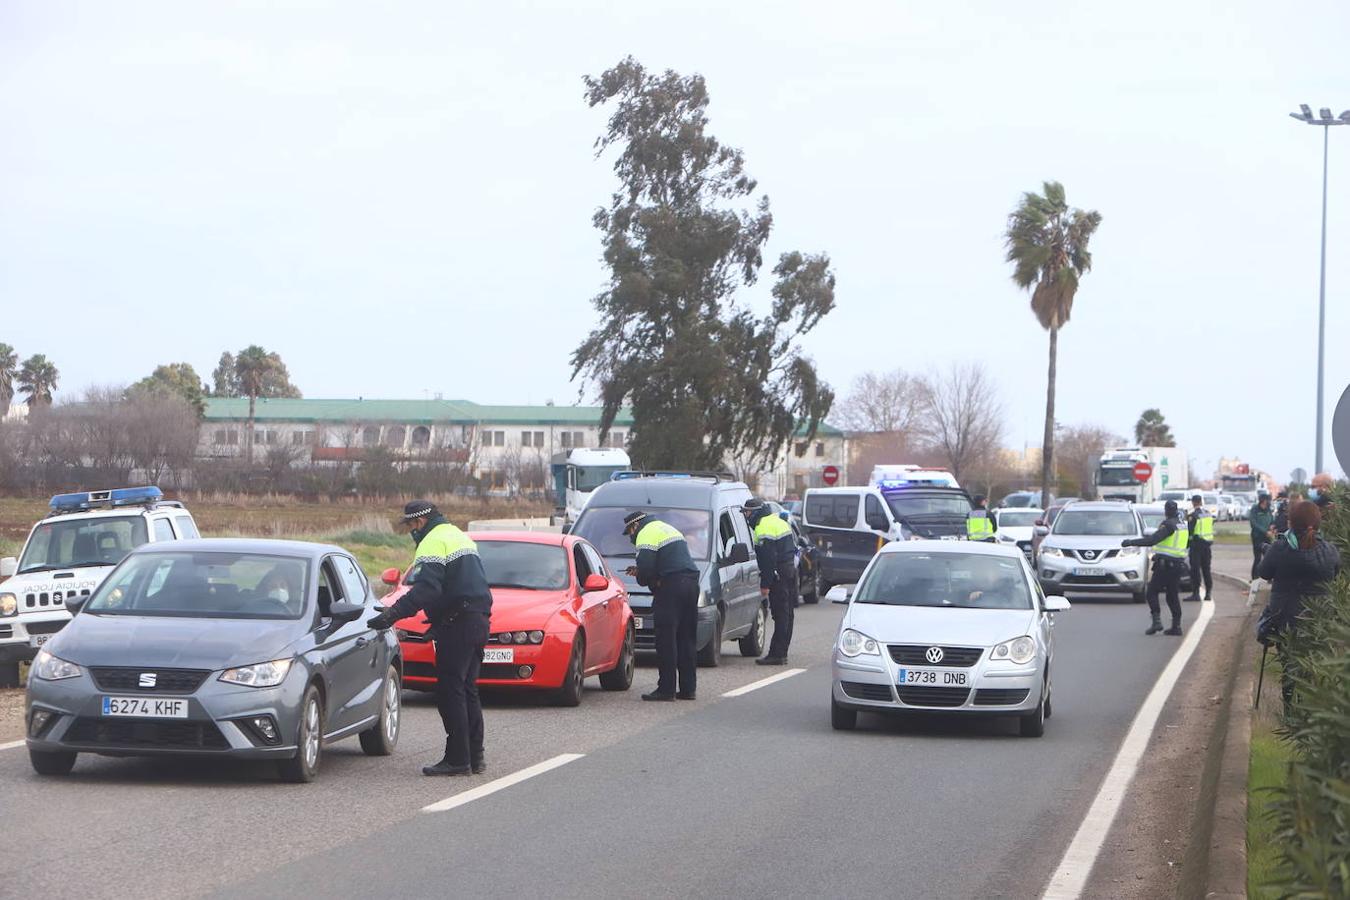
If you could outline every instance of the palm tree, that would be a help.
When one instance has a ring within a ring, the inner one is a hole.
[[[26,397],[27,404],[31,407],[41,405],[50,406],[53,400],[52,393],[58,386],[59,372],[54,364],[41,354],[35,354],[24,362],[18,374],[19,389]]]
[[[1102,221],[1099,212],[1072,209],[1067,205],[1063,186],[1057,182],[1044,182],[1043,194],[1025,193],[1019,205],[1009,216],[1005,238],[1006,260],[1014,264],[1013,280],[1020,288],[1031,291],[1031,307],[1042,327],[1049,332],[1049,353],[1047,399],[1042,458],[1042,509],[1047,504],[1055,470],[1053,461],[1057,348],[1058,332],[1069,320],[1080,278],[1092,268],[1088,243]]]
[[[300,392],[290,383],[288,371],[279,354],[267,351],[259,345],[250,345],[239,353],[234,360],[235,374],[240,392],[249,399],[247,428],[246,451],[248,462],[253,462],[256,403],[257,397],[300,397]]]
[[[1136,442],[1141,446],[1175,447],[1175,440],[1171,433],[1170,428],[1160,410],[1156,408],[1150,408],[1143,412],[1136,423],[1134,430]]]
[[[15,382],[18,376],[18,357],[13,347],[5,343],[0,343],[0,420],[8,414],[15,391]]]

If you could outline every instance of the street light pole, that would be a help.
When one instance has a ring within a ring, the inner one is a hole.
[[[1289,113],[1291,117],[1308,124],[1324,127],[1324,151],[1320,261],[1318,347],[1316,405],[1316,428],[1315,473],[1323,472],[1324,424],[1324,369],[1325,347],[1325,299],[1328,176],[1329,128],[1334,125],[1350,125],[1350,110],[1343,111],[1338,118],[1332,116],[1329,108],[1320,108],[1318,117],[1314,117],[1308,104],[1300,104],[1300,113]]]

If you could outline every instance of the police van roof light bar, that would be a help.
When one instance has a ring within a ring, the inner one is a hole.
[[[162,500],[163,496],[158,486],[141,487],[59,494],[52,497],[49,503],[51,511],[60,513],[86,511],[94,509],[153,504]]]

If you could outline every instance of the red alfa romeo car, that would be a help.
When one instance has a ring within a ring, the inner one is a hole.
[[[584,678],[597,674],[604,690],[626,691],[633,681],[635,638],[634,619],[623,584],[607,568],[599,553],[583,538],[553,533],[513,532],[474,532],[469,535],[476,543],[493,595],[489,638],[479,679],[480,686],[531,688],[551,691],[559,705],[576,706],[581,702]],[[429,691],[435,688],[434,650],[426,621],[420,613],[395,623],[404,658],[404,687]],[[383,572],[384,583],[397,586],[381,601],[387,606],[408,590],[396,568]]]

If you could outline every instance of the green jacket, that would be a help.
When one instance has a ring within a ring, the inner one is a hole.
[[[1249,520],[1252,538],[1265,541],[1269,529],[1274,523],[1274,515],[1273,510],[1267,509],[1263,510],[1259,505],[1254,505],[1249,512]]]

